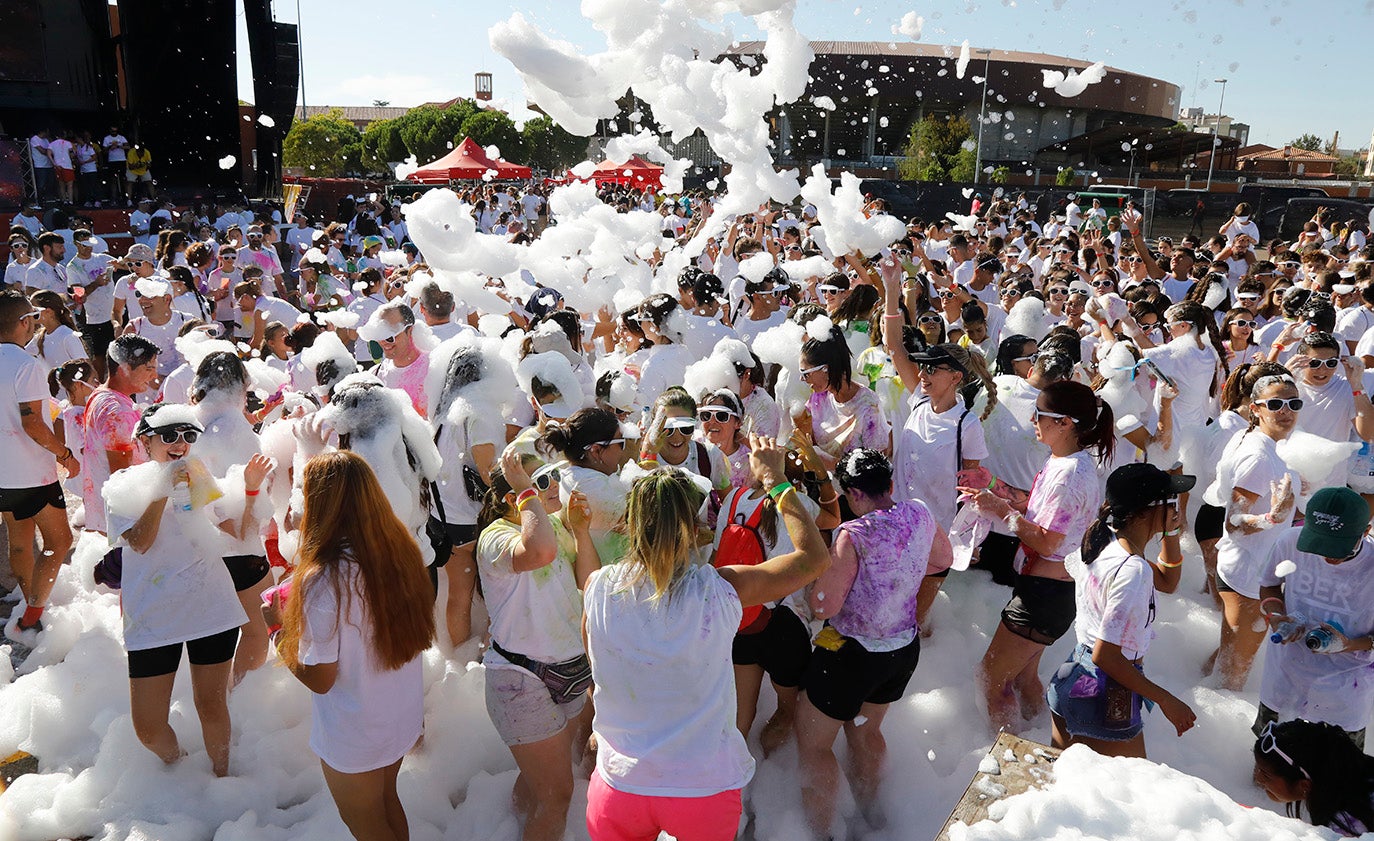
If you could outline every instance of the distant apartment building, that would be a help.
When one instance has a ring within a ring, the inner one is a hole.
[[[1236,121],[1230,115],[1206,114],[1201,107],[1185,108],[1180,111],[1179,122],[1189,127],[1191,131],[1210,134],[1214,129],[1218,135],[1230,137],[1236,140],[1241,147],[1247,146],[1250,129],[1248,124]]]

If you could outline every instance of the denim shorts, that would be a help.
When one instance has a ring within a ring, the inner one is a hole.
[[[1141,715],[1142,697],[1135,693],[1130,693],[1129,720],[1116,727],[1106,721],[1107,704],[1099,686],[1109,678],[1092,661],[1092,649],[1085,645],[1078,645],[1056,672],[1047,689],[1048,704],[1053,713],[1065,721],[1066,729],[1071,736],[1106,741],[1128,741],[1141,733],[1143,726]]]

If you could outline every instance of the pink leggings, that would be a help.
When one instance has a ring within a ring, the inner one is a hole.
[[[742,811],[741,790],[735,789],[704,797],[674,797],[638,795],[615,790],[606,783],[599,772],[594,771],[591,776],[588,794],[587,827],[593,841],[653,841],[662,830],[681,841],[734,841]]]

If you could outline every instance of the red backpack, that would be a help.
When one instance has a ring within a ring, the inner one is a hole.
[[[713,567],[732,566],[753,566],[762,563],[767,557],[765,544],[758,529],[766,501],[762,500],[747,520],[742,523],[736,520],[736,512],[740,499],[747,493],[747,489],[736,489],[731,500],[727,524],[723,530],[713,562]],[[771,617],[771,609],[761,605],[744,607],[743,615],[738,633],[751,634],[763,631]]]

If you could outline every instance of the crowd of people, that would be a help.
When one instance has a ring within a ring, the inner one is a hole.
[[[39,206],[46,201],[56,201],[68,206],[132,206],[136,196],[156,197],[151,151],[136,138],[131,142],[116,125],[97,141],[90,131],[41,128],[28,139],[28,163],[33,175],[33,183],[29,198]]]
[[[0,311],[0,427],[9,444],[0,493],[17,587],[6,637],[29,648],[39,642],[53,585],[77,539],[102,542],[93,585],[120,589],[134,732],[166,764],[186,755],[167,721],[183,649],[213,773],[230,773],[229,694],[245,674],[277,660],[312,693],[311,743],[343,820],[356,838],[408,838],[396,774],[424,731],[421,654],[436,644],[457,658],[481,650],[488,714],[520,771],[513,795],[528,841],[563,837],[577,773],[590,774],[586,823],[592,839],[732,839],[756,758],[795,742],[808,831],[835,838],[841,778],[868,811],[884,783],[884,715],[907,691],[946,578],[989,573],[1008,599],[977,669],[990,733],[1050,724],[1055,747],[1083,743],[1104,754],[1145,756],[1142,718],[1156,708],[1181,735],[1195,724],[1186,686],[1160,686],[1144,672],[1158,601],[1178,589],[1184,563],[1200,564],[1222,628],[1207,668],[1220,691],[1237,692],[1261,669],[1254,779],[1277,801],[1306,805],[1311,820],[1350,835],[1374,829],[1374,775],[1361,749],[1374,701],[1374,543],[1369,536],[1374,427],[1366,367],[1374,363],[1374,258],[1365,222],[1317,214],[1302,242],[1262,241],[1245,203],[1214,235],[1147,239],[1135,208],[1035,207],[1022,195],[979,196],[973,214],[909,220],[902,236],[874,253],[831,254],[809,203],[716,219],[713,196],[603,188],[600,199],[621,214],[659,214],[664,247],[639,257],[657,269],[668,249],[705,239],[688,264],[630,307],[580,312],[530,272],[483,279],[497,305],[472,303],[411,237],[405,204],[362,196],[329,224],[230,207],[138,210],[131,244],[116,257],[92,231],[13,227]],[[527,244],[560,224],[543,189],[484,185],[459,194],[480,236]],[[1042,654],[1072,629],[1077,643],[1065,663],[1043,663]],[[777,698],[773,713],[756,727],[765,677]]]

